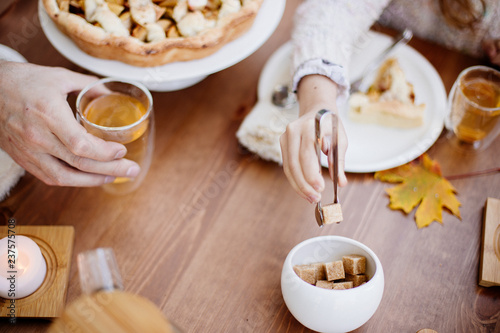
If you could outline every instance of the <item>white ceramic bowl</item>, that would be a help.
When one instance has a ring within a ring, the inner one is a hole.
[[[295,246],[289,253],[284,263],[281,278],[281,287],[285,303],[292,314],[299,322],[308,328],[320,332],[334,333],[352,331],[366,323],[373,315],[377,309],[382,298],[384,287],[384,276],[382,266],[378,258],[372,250],[363,244],[355,240],[339,236],[321,236],[306,240]],[[293,265],[341,260],[343,256],[349,254],[357,254],[365,256],[367,260],[367,274],[370,281],[360,286],[345,290],[329,290],[320,288],[304,282],[293,270]]]

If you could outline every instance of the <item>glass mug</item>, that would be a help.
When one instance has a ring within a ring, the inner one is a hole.
[[[76,101],[76,118],[89,133],[104,140],[117,142],[122,144],[128,149],[124,158],[135,161],[142,169],[136,178],[118,177],[111,183],[102,185],[104,190],[113,194],[125,194],[136,190],[145,177],[151,163],[154,146],[154,123],[153,102],[151,94],[145,86],[136,82],[112,78],[104,78],[93,83],[84,88],[79,94]]]
[[[475,149],[480,149],[485,148],[493,141],[500,131],[500,72],[492,68],[484,66],[473,66],[462,71],[456,80],[450,92],[448,99],[448,115],[446,121],[446,126],[448,130],[452,131],[463,147]]]

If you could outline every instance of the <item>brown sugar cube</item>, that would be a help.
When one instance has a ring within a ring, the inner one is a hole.
[[[311,264],[311,266],[315,267],[316,271],[316,281],[322,280],[326,280],[325,264],[323,263],[318,263],[320,262]]]
[[[341,282],[333,283],[332,289],[340,290],[349,289],[353,288],[353,282],[351,281],[347,281],[345,282]]]
[[[314,285],[316,282],[316,276],[317,268],[311,265],[296,265],[292,268],[298,276],[304,281],[310,284]]]
[[[343,263],[340,259],[339,261],[335,261],[328,263],[325,264],[326,276],[327,280],[330,281],[334,280],[343,279],[345,276],[345,272],[344,270]]]
[[[348,281],[352,281],[354,286],[355,287],[356,287],[367,281],[367,276],[363,274],[356,275],[346,274],[345,276],[345,280]]]
[[[364,256],[353,254],[349,255],[347,255],[342,257],[344,267],[346,274],[356,275],[359,274],[364,274],[366,271],[366,259]]]
[[[321,288],[328,289],[332,289],[334,284],[332,281],[323,280],[319,280],[316,282],[316,286]]]
[[[329,204],[322,207],[324,223],[326,224],[339,223],[343,220],[341,206],[338,202],[334,204]]]

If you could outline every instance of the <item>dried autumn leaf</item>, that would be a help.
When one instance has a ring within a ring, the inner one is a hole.
[[[381,171],[375,173],[375,179],[392,183],[402,183],[394,187],[386,190],[390,198],[390,202],[389,207],[394,210],[400,209],[407,213],[411,212],[416,206],[420,204],[416,211],[415,216],[416,223],[418,228],[426,227],[434,221],[442,222],[442,210],[445,206],[454,215],[461,219],[459,208],[461,204],[455,196],[456,190],[446,179],[442,177],[439,164],[431,159],[427,154],[424,154],[415,161],[392,169]]]

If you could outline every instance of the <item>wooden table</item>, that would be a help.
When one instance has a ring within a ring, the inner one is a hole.
[[[122,197],[110,196],[98,188],[67,188],[49,187],[30,175],[24,176],[7,199],[0,203],[0,223],[13,216],[21,225],[73,225],[76,233],[67,302],[73,301],[81,294],[75,258],[77,253],[99,247],[112,247],[115,251],[127,291],[149,298],[171,319],[188,332],[308,332],[291,315],[284,304],[280,289],[280,275],[283,262],[289,250],[303,240],[320,235],[335,234],[360,240],[375,251],[384,266],[386,286],[380,307],[370,321],[360,328],[358,332],[413,332],[428,327],[441,332],[498,332],[500,328],[500,289],[478,287],[478,277],[483,209],[487,197],[500,198],[500,177],[499,173],[453,180],[461,203],[462,221],[445,212],[443,224],[435,223],[417,231],[413,213],[408,215],[388,208],[388,198],[384,190],[392,185],[375,181],[372,174],[348,174],[349,185],[340,191],[345,222],[319,229],[314,219],[313,206],[301,199],[289,185],[280,166],[259,159],[238,146],[235,133],[245,116],[256,102],[256,91],[259,74],[269,56],[283,43],[289,39],[293,13],[300,0],[288,0],[283,19],[275,33],[258,51],[240,63],[209,77],[195,86],[176,92],[154,93],[157,131],[155,157],[147,178],[138,192]],[[51,66],[60,66],[84,72],[57,52],[46,39],[37,17],[37,0],[21,1],[0,19],[0,43],[16,49],[31,62]],[[450,148],[444,132],[427,153],[441,164],[444,176],[500,167],[500,139],[480,154],[467,154]],[[439,72],[448,91],[461,70],[481,62],[415,38],[410,44],[426,57]],[[16,325],[0,322],[0,332],[44,332],[49,322],[19,319]]]

